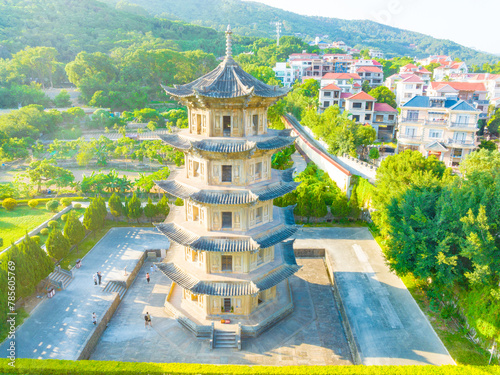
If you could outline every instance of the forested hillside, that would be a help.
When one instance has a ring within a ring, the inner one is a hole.
[[[2,0],[0,4],[0,58],[6,58],[28,46],[35,47],[39,46],[54,47],[59,53],[58,60],[65,62],[71,61],[80,51],[107,53],[118,47],[126,48],[135,44],[153,44],[175,50],[182,51],[199,49],[216,55],[223,54],[225,46],[224,35],[210,28],[186,24],[185,22],[159,19],[141,15],[141,11],[129,6],[119,9],[95,0]],[[236,50],[240,40],[245,44],[252,43],[249,39],[235,37]]]
[[[437,39],[420,33],[400,29],[365,20],[344,20],[332,18],[304,16],[258,3],[235,0],[128,0],[128,3],[134,3],[144,8],[152,14],[171,19],[180,19],[184,21],[223,30],[229,22],[237,34],[250,36],[267,37],[274,36],[275,31],[272,21],[282,21],[284,35],[294,35],[299,33],[311,40],[317,35],[327,35],[334,40],[342,40],[349,45],[361,47],[376,47],[382,49],[388,58],[401,55],[417,56],[421,57],[431,54],[445,54],[460,58],[470,64],[481,64],[485,62],[495,62],[499,57],[489,54],[481,53],[448,40]],[[103,0],[114,5],[119,3],[122,8],[126,2],[122,0]],[[410,48],[409,44],[416,44],[416,49]]]

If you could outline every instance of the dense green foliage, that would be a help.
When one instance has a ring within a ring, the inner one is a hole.
[[[63,231],[64,235],[69,241],[71,245],[76,245],[78,251],[78,244],[85,236],[85,227],[80,221],[76,214],[75,215],[71,210],[67,218]]]
[[[284,34],[302,33],[309,41],[317,35],[334,35],[335,40],[342,40],[347,44],[361,49],[367,47],[377,48],[383,51],[389,57],[398,56],[419,56],[423,57],[430,54],[444,54],[462,58],[465,62],[480,64],[487,62],[495,62],[499,59],[492,54],[481,53],[448,40],[436,39],[430,36],[381,24],[366,20],[344,20],[332,18],[303,16],[255,2],[244,2],[240,0],[221,0],[208,2],[204,0],[189,0],[180,2],[175,0],[131,0],[127,2],[139,5],[154,14],[173,19],[179,19],[195,24],[212,27],[219,30],[224,30],[229,22],[237,34],[264,37],[273,37],[275,33],[274,21],[279,20],[283,23],[282,29]],[[106,0],[107,2],[115,4],[120,0]],[[409,44],[415,44],[417,48],[411,48]]]
[[[45,242],[47,254],[56,260],[59,260],[68,254],[71,244],[68,238],[67,238],[62,234],[61,230],[57,228],[53,228],[50,232],[47,241]]]
[[[378,209],[372,217],[387,240],[386,255],[392,269],[401,275],[411,273],[418,278],[431,283],[433,292],[448,298],[459,298],[459,305],[464,311],[470,324],[485,338],[500,340],[500,294],[497,289],[500,279],[500,214],[500,171],[498,151],[490,151],[482,149],[469,155],[464,162],[467,178],[453,177],[444,164],[433,157],[423,158],[419,152],[407,151],[384,160],[377,172],[377,183],[373,197],[373,206]],[[453,292],[457,286],[460,291],[458,295]]]
[[[395,108],[397,107],[395,94],[388,88],[384,86],[379,86],[379,87],[372,89],[367,93],[377,100],[377,103],[386,103],[390,105],[391,107]]]

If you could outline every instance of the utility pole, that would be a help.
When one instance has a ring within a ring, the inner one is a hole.
[[[277,41],[277,46],[279,46],[280,35],[282,23],[279,21],[275,22],[274,23],[276,27]]]

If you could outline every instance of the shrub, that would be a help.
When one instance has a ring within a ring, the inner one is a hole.
[[[73,207],[76,209],[78,209],[82,207],[81,203],[76,203],[72,205],[74,206]]]
[[[62,221],[66,221],[68,216],[68,214],[63,214],[61,217],[61,219]]]
[[[17,206],[17,202],[15,199],[11,198],[7,198],[3,200],[2,205],[6,210],[12,210]]]
[[[182,206],[184,205],[184,201],[180,198],[177,198],[174,203],[177,206]]]
[[[369,152],[369,158],[372,159],[378,159],[380,156],[379,150],[376,148],[371,148]]]
[[[31,235],[31,239],[38,245],[40,244],[40,236],[36,235],[32,236]]]
[[[29,200],[28,203],[27,203],[30,208],[35,209],[39,202],[37,199],[31,199],[33,200]]]
[[[53,212],[56,212],[59,206],[59,202],[56,200],[51,200],[46,203],[46,209],[47,209]]]
[[[56,222],[58,221],[52,220],[48,222],[48,227],[52,228],[53,229],[57,228],[58,223]]]
[[[71,205],[72,199],[67,197],[63,198],[60,199],[60,204],[65,207],[67,207]]]
[[[48,235],[49,233],[49,228],[43,228],[40,230],[40,234],[43,235]]]

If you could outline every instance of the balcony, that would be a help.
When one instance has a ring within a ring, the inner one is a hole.
[[[450,122],[449,125],[449,127],[455,129],[453,130],[460,129],[465,129],[471,131],[477,129],[477,127],[476,123],[468,123],[454,122]]]
[[[424,119],[405,118],[401,118],[400,121],[400,122],[405,123],[405,122],[412,123],[424,123]]]
[[[418,143],[422,142],[423,138],[423,136],[421,135],[415,135],[399,134],[398,139],[398,141],[405,142],[416,143]]]
[[[476,142],[470,139],[453,139],[449,138],[448,140],[447,138],[446,144],[450,146],[456,146],[468,148],[472,148],[476,146]]]

